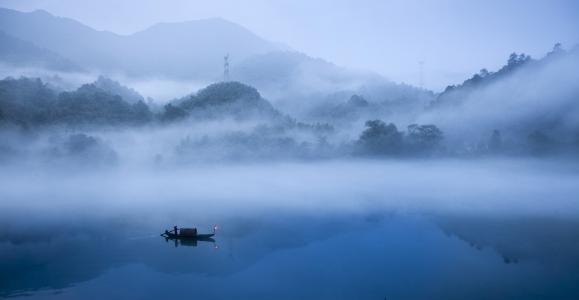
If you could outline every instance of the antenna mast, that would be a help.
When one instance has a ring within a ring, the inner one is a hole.
[[[424,61],[419,61],[419,86],[422,90],[424,87]]]
[[[229,58],[229,54],[225,54],[227,55],[224,58],[224,81],[226,81],[226,82],[230,80],[230,69]]]

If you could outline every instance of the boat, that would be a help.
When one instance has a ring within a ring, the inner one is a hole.
[[[206,240],[211,241],[213,236],[215,236],[218,227],[216,224],[213,228],[213,233],[205,234],[199,234],[196,228],[181,228],[179,229],[175,226],[173,230],[169,231],[170,230],[164,230],[166,231],[160,235],[168,239],[177,239]]]

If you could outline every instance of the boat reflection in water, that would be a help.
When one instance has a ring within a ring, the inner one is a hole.
[[[200,242],[209,242],[213,243],[213,246],[216,250],[218,247],[214,238],[177,238],[165,237],[165,242],[173,241],[175,247],[183,246],[192,247],[197,247],[199,241]]]

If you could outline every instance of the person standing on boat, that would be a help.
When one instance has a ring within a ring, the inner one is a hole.
[[[176,226],[173,227],[174,231],[174,234],[177,235],[178,235],[178,227]]]

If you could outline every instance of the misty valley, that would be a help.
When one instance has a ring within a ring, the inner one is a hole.
[[[513,52],[494,70],[485,69],[438,92],[422,86],[396,82],[374,72],[342,67],[260,37],[240,25],[219,18],[159,24],[127,36],[94,29],[70,18],[58,17],[40,9],[29,13],[0,7],[0,298],[68,299],[577,299],[579,292],[579,47],[556,44],[539,58]],[[198,231],[212,234],[207,238],[184,238],[177,229]]]

